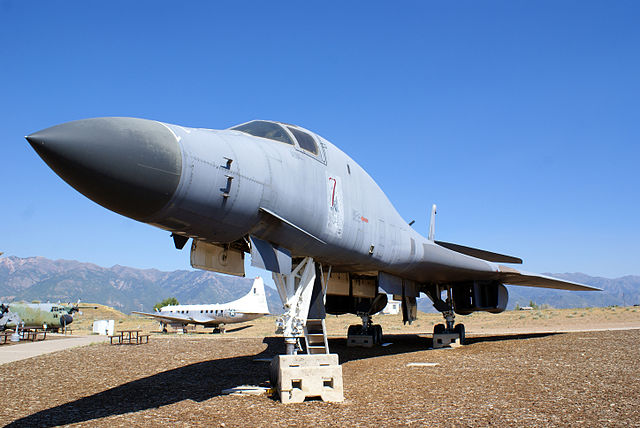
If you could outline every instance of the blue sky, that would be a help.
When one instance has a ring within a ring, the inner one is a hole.
[[[99,116],[135,116],[195,127],[224,128],[258,117],[298,124],[319,133],[349,154],[371,174],[407,221],[416,219],[415,227],[426,234],[430,204],[438,203],[436,238],[523,257],[525,270],[540,272],[577,272],[610,277],[640,273],[638,245],[640,241],[639,213],[640,61],[640,3],[634,1],[342,2],[280,2],[16,1],[0,0],[0,175],[3,195],[0,212],[0,250],[8,255],[74,259],[109,266],[116,264],[169,270],[190,268],[188,251],[176,252],[167,233],[114,214],[85,198],[57,177],[25,142],[23,135],[66,121]]]

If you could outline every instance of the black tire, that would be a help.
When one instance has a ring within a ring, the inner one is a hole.
[[[360,325],[350,325],[348,328],[348,336],[351,336],[360,335],[362,330]]]
[[[383,330],[381,325],[376,325],[377,341],[378,344],[382,344],[383,340]]]
[[[457,324],[454,328],[454,333],[456,333],[459,335],[460,341],[460,345],[464,345],[465,343],[465,328],[463,324]]]
[[[434,327],[434,331],[433,329],[434,334],[441,334],[445,332],[446,328],[444,324],[436,324]]]

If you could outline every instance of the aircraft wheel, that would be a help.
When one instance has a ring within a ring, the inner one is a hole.
[[[434,331],[433,329],[434,334],[441,334],[445,332],[446,328],[444,324],[436,324],[434,327]]]
[[[362,330],[360,325],[350,325],[348,328],[348,336],[353,336],[361,334],[361,330]]]
[[[457,333],[459,336],[461,345],[464,345],[465,341],[465,328],[463,324],[457,324],[454,328],[454,333]]]
[[[168,331],[166,326],[164,326],[162,330],[162,333],[167,333]]]
[[[375,335],[377,340],[377,344],[382,344],[383,340],[383,333],[382,326],[380,325],[375,325],[375,331],[376,335]]]

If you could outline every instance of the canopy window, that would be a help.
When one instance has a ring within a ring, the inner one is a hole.
[[[255,136],[269,139],[292,145],[294,144],[287,132],[283,127],[276,123],[264,121],[254,121],[238,126],[230,129],[243,132]]]

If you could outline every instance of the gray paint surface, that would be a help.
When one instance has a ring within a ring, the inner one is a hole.
[[[300,147],[230,129],[226,130],[197,129],[139,119],[110,118],[71,122],[111,135],[113,148],[133,146],[129,151],[142,158],[156,159],[157,146],[143,143],[140,138],[130,139],[126,133],[103,129],[105,122],[116,128],[138,123],[142,134],[153,128],[154,138],[163,138],[162,147],[172,147],[165,137],[170,134],[179,148],[180,178],[166,204],[145,216],[144,221],[173,232],[212,243],[237,244],[252,236],[289,250],[293,256],[310,256],[320,263],[333,266],[335,272],[384,272],[422,284],[448,284],[467,281],[498,281],[510,284],[581,290],[592,289],[583,285],[534,274],[525,273],[443,247],[419,234],[406,223],[374,180],[354,161],[336,146],[314,133],[298,128],[312,136],[318,146],[318,155],[313,154]],[[35,138],[46,145],[48,140],[65,141],[65,150],[69,152],[82,151],[84,162],[100,171],[114,167],[104,162],[103,144],[86,131],[80,139],[72,127],[67,127],[64,136],[64,124],[27,137],[33,146]],[[134,185],[139,182],[139,174],[146,174],[146,165],[126,169],[118,179],[124,183],[129,181]],[[63,167],[53,169],[74,187],[79,187],[67,177],[74,172]],[[92,199],[99,200],[108,189],[93,189],[94,194],[78,189]],[[158,132],[159,124],[169,133]]]

